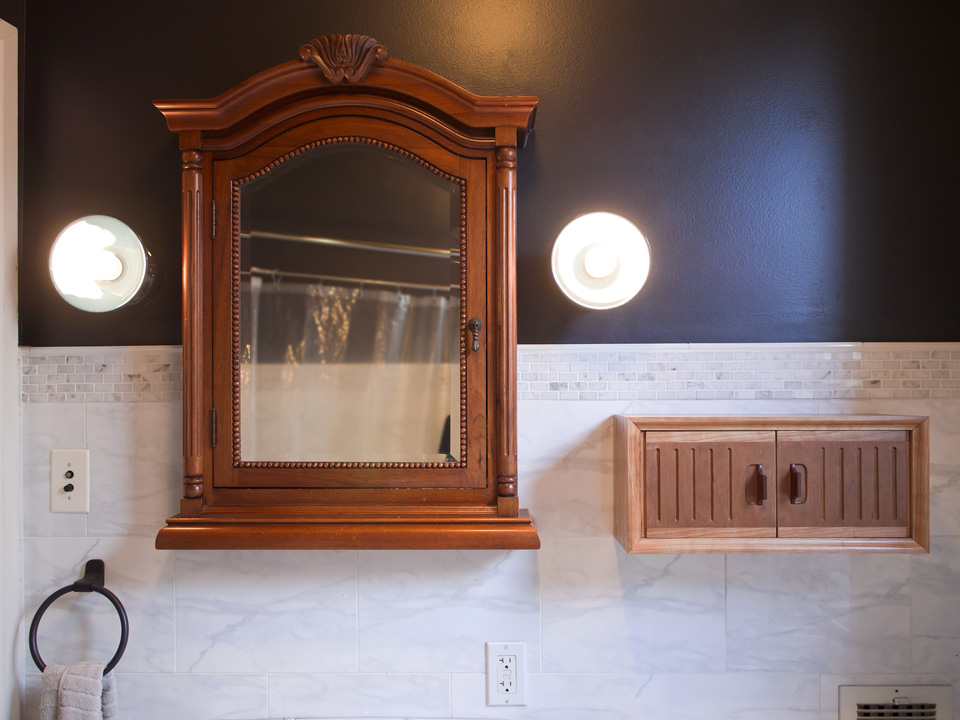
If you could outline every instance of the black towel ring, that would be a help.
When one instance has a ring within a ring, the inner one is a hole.
[[[87,561],[83,578],[68,586],[61,588],[49,596],[39,607],[31,623],[29,634],[29,647],[31,655],[38,668],[43,671],[46,666],[39,653],[37,642],[37,633],[41,617],[51,604],[60,597],[70,592],[95,592],[107,598],[113,605],[119,614],[121,625],[121,637],[117,652],[105,667],[104,675],[114,669],[125,651],[129,634],[129,627],[127,614],[122,604],[115,594],[104,587],[104,561],[97,559]]]

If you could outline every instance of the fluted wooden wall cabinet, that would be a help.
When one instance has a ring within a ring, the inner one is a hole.
[[[928,418],[911,416],[839,416],[799,417],[659,417],[617,416],[615,439],[615,535],[624,548],[630,553],[742,552],[929,552],[929,457]]]

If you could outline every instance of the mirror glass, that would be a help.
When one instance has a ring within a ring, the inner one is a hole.
[[[461,283],[461,183],[389,148],[360,143],[336,143],[304,151],[265,171],[240,181],[240,259],[239,386],[241,462],[295,462],[432,463],[457,462],[461,456],[460,321]]]

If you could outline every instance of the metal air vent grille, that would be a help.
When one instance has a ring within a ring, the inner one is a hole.
[[[913,719],[936,720],[952,720],[952,687],[942,686],[840,686],[839,691],[839,720],[902,720]]]
[[[857,703],[857,720],[864,720],[872,718],[892,719],[897,718],[925,718],[933,720],[937,720],[937,707],[935,703],[907,703],[901,704],[887,703],[883,704],[863,703]]]

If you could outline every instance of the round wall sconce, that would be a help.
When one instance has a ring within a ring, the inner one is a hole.
[[[62,230],[54,242],[49,261],[50,274],[55,288],[62,298],[75,307],[88,312],[106,312],[145,298],[156,273],[149,254],[134,231],[122,221],[108,216],[96,215],[78,219]]]
[[[558,286],[573,301],[585,307],[596,309],[614,308],[627,302],[637,294],[647,279],[650,267],[650,249],[648,241],[635,225],[621,216],[606,212],[595,212],[579,216],[566,225],[556,239],[552,254],[552,270]]]

